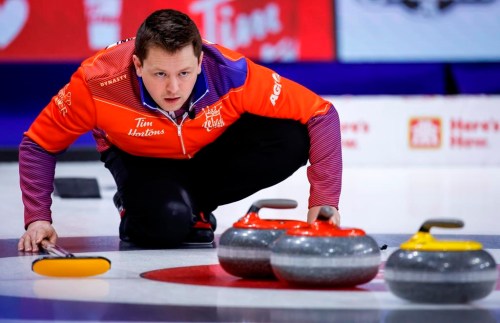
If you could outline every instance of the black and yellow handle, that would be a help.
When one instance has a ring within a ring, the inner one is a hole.
[[[421,226],[418,232],[426,232],[426,233],[430,232],[430,231],[432,227],[449,228],[461,228],[464,226],[464,222],[462,220],[454,219],[432,219],[425,221]]]

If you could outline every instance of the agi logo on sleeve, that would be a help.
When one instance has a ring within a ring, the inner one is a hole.
[[[281,81],[281,77],[277,73],[273,73],[272,76],[274,81],[273,92],[270,97],[270,101],[273,106],[275,106],[278,99],[280,95],[282,86]]]

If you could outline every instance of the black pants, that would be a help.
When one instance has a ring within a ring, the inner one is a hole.
[[[120,226],[120,237],[127,236],[131,241],[141,245],[164,247],[172,247],[182,243],[194,223],[193,215],[203,212],[207,215],[219,206],[240,200],[260,190],[283,181],[307,162],[309,153],[309,139],[306,126],[292,120],[276,119],[245,114],[215,141],[202,149],[192,159],[184,160],[139,157],[128,154],[113,146],[102,154],[101,159],[114,177],[126,211]]]

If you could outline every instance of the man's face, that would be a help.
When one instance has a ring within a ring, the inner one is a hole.
[[[201,71],[202,54],[199,59],[194,55],[193,45],[189,45],[174,53],[170,53],[158,47],[153,47],[149,48],[147,56],[141,64],[137,56],[133,55],[133,60],[137,75],[141,77],[148,92],[161,109],[168,111],[175,111],[181,108],[185,102],[189,99],[195,84],[198,75]]]

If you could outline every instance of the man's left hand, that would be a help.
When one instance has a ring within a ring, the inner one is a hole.
[[[314,222],[317,218],[320,210],[323,206],[314,206],[309,209],[307,216],[307,222],[310,223]],[[340,215],[338,211],[335,207],[331,206],[327,206],[325,207],[330,207],[333,211],[333,215],[330,219],[330,223],[331,222],[338,226],[340,225]]]

